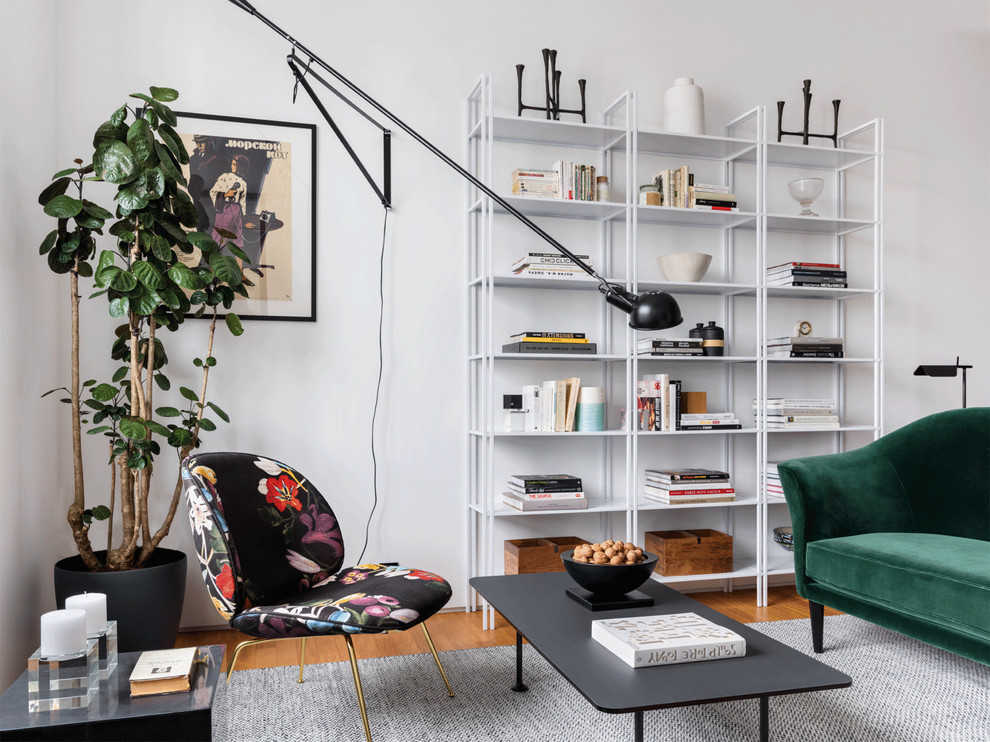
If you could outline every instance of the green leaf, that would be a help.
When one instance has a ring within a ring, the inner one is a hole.
[[[233,240],[237,238],[237,235],[227,230],[220,228],[216,228],[217,233],[222,237],[228,240]]]
[[[71,181],[69,177],[61,177],[50,184],[44,189],[38,197],[38,204],[45,205],[55,197],[65,193]],[[72,169],[67,172],[74,172]]]
[[[144,288],[139,295],[136,300],[131,299],[131,308],[137,315],[145,317],[154,313],[161,304],[161,300],[157,293],[150,289]]]
[[[45,204],[44,211],[49,216],[60,218],[71,218],[77,216],[82,210],[83,205],[82,201],[66,195],[59,195],[54,197]]]
[[[232,257],[219,254],[214,254],[209,257],[209,264],[217,277],[226,284],[232,286],[236,286],[241,284],[243,280],[243,275],[237,261]]]
[[[112,381],[119,382],[130,373],[130,366],[120,366],[117,370],[112,377]]]
[[[93,162],[96,175],[106,181],[115,184],[123,184],[128,183],[136,177],[139,171],[138,163],[134,154],[127,145],[120,141],[114,140],[105,140],[100,142],[96,149]]]
[[[186,387],[180,387],[180,394],[186,399],[195,402],[199,400],[198,396],[195,392],[190,389]]]
[[[108,250],[103,250],[100,255],[97,270],[100,271],[114,265],[115,261],[115,253]]]
[[[110,121],[113,125],[118,126],[123,123],[126,118],[127,114],[127,109],[126,105],[122,105],[121,107],[117,109],[111,117]]]
[[[175,100],[179,97],[179,93],[174,88],[150,86],[150,91],[154,99],[163,102],[171,102]]]
[[[92,266],[88,263],[80,261],[82,262],[79,262],[77,272],[79,276],[87,278],[93,276],[93,270]]]
[[[210,356],[205,359],[205,361],[207,366],[209,367],[213,367],[217,365],[217,360],[214,356]]]
[[[155,410],[155,414],[156,414],[162,417],[181,417],[181,412],[177,409],[173,407],[160,407]]]
[[[105,520],[109,518],[112,514],[111,510],[107,506],[103,505],[100,505],[92,509],[92,515],[94,519],[99,520]]]
[[[179,448],[189,443],[192,439],[192,433],[184,428],[177,428],[168,436],[167,441],[169,445],[174,447]]]
[[[239,336],[244,332],[241,322],[236,314],[232,313],[228,313],[225,317],[225,323],[232,335]]]
[[[111,286],[116,290],[125,293],[133,290],[138,284],[137,279],[129,271],[117,269],[120,271],[114,277],[111,282]]]
[[[158,129],[158,133],[163,141],[175,155],[179,163],[185,165],[189,163],[189,156],[179,136],[172,127],[177,123],[174,119],[161,124]]]
[[[140,162],[148,164],[152,162],[156,156],[154,145],[155,142],[154,135],[151,128],[145,120],[139,118],[134,121],[127,131],[126,140],[127,145]]]
[[[47,255],[48,263],[50,270],[57,274],[64,274],[69,272],[72,268],[72,262],[63,262],[60,251],[54,250],[50,250]]]
[[[199,304],[203,303],[206,299],[206,293],[200,290],[196,290],[190,295],[189,300],[191,304]]]
[[[115,318],[120,318],[126,315],[130,306],[130,300],[125,296],[120,296],[111,300],[109,304],[109,315]]]
[[[77,168],[68,168],[59,171],[52,176],[52,180],[54,180],[77,172]]]
[[[131,187],[137,188],[137,192],[151,200],[160,198],[164,194],[165,186],[165,178],[161,170],[157,167],[145,171],[135,180]]]
[[[159,166],[163,171],[167,177],[183,185],[187,184],[186,180],[178,166],[177,159],[165,145],[156,141],[155,148],[159,161]]]
[[[107,287],[111,285],[113,281],[122,271],[119,267],[111,265],[104,268],[97,268],[95,281],[98,287]]]
[[[97,230],[102,228],[104,224],[104,220],[95,218],[87,214],[82,214],[76,217],[76,223],[81,227],[92,230]]]
[[[212,421],[207,418],[202,418],[199,422],[200,428],[206,431],[211,432],[216,430],[216,424]]]
[[[83,198],[83,210],[87,213],[96,218],[103,220],[107,220],[113,218],[113,214],[99,205]]]
[[[220,248],[210,236],[200,232],[191,232],[187,234],[187,239],[191,244],[205,252],[214,252]]]
[[[251,261],[250,257],[242,250],[232,243],[225,244],[225,246],[232,254],[246,263],[250,263]]]
[[[110,384],[102,383],[91,390],[91,394],[94,399],[104,402],[107,402],[111,400],[116,396],[118,389]]]
[[[207,405],[210,408],[226,423],[230,422],[229,416],[220,408],[212,402],[208,402]]]
[[[154,375],[154,379],[159,388],[164,391],[168,391],[171,386],[169,379],[163,374],[159,373]]]
[[[57,229],[50,232],[44,239],[39,248],[39,254],[44,255],[49,252],[56,243],[58,236],[58,231]]]
[[[87,435],[93,435],[101,433],[111,429],[110,426],[97,426],[99,427],[92,428],[87,431]]]
[[[172,260],[174,254],[167,240],[160,235],[156,234],[151,237],[151,251],[154,256],[163,262],[168,263]]]
[[[123,119],[115,122],[112,117],[111,121],[103,122],[94,134],[93,147],[96,148],[105,141],[116,141],[123,142],[126,138],[127,128],[123,123]]]
[[[122,188],[117,194],[116,199],[123,208],[129,211],[136,211],[147,207],[149,200],[148,196],[143,194],[139,188],[132,184],[126,188]]]
[[[192,290],[199,288],[200,284],[200,280],[194,272],[182,263],[177,263],[168,268],[168,274],[173,282],[182,288]]]
[[[193,361],[194,366],[198,367],[202,367],[203,363],[202,359],[198,358],[194,358]]]
[[[170,430],[163,425],[155,421],[147,421],[147,426],[151,431],[155,433],[166,437],[170,434]]]
[[[146,260],[141,260],[134,263],[131,270],[138,281],[150,289],[154,290],[159,288],[164,285],[165,281],[161,273],[156,267]]]
[[[137,419],[130,417],[126,417],[121,420],[120,425],[120,430],[121,434],[133,440],[144,440],[147,436],[148,430],[144,423]]]

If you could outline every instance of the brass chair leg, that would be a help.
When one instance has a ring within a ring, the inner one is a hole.
[[[421,626],[434,659],[446,685],[449,697],[454,697],[454,692],[453,692],[441,662],[425,622],[422,622]]]
[[[299,658],[299,675],[297,683],[304,683],[303,677],[304,657],[306,642],[306,637],[301,638]]]
[[[343,634],[348,651],[353,677],[355,684],[364,729],[367,742],[372,742],[366,708],[359,673],[356,656],[350,634],[345,633]]]
[[[240,653],[245,647],[261,643],[268,640],[260,639],[255,640],[247,640],[240,643],[235,648],[228,670],[226,685],[229,686],[234,668]]]

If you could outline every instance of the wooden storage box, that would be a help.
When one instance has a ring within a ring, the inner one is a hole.
[[[564,571],[563,563],[559,555],[579,545],[590,543],[578,537],[529,538],[504,541],[504,574],[519,574]]]
[[[696,529],[652,532],[645,532],[645,551],[659,555],[654,572],[666,576],[732,572],[732,536],[710,529]]]

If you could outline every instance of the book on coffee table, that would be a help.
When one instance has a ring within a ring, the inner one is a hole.
[[[742,636],[694,613],[671,614],[597,620],[592,622],[592,637],[633,668],[684,663],[745,656],[747,644]]]
[[[191,675],[196,653],[196,646],[188,648],[146,651],[141,654],[129,678],[131,697],[139,696],[190,691],[191,687]]]

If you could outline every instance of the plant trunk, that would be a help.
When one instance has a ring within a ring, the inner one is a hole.
[[[142,550],[137,562],[137,566],[143,565],[153,551],[169,531],[180,502],[182,490],[181,471],[179,472],[168,511],[161,526],[150,540],[145,538],[142,546]],[[203,368],[203,377],[197,419],[197,424],[190,442],[182,448],[179,458],[179,463],[187,457],[197,445],[200,428],[198,421],[202,419],[204,413],[210,365],[204,361]],[[217,320],[217,309],[215,306],[209,332],[206,358],[211,358]]]
[[[99,568],[100,564],[93,551],[88,534],[89,528],[84,522],[85,498],[83,462],[81,440],[79,350],[80,345],[78,275],[79,259],[76,258],[70,277],[71,335],[71,377],[70,388],[73,450],[74,497],[67,513],[67,519],[71,528],[78,552],[88,568],[94,570]]]

